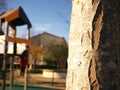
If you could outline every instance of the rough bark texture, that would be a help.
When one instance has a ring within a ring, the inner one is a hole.
[[[69,46],[68,67],[67,77],[66,86],[66,90],[119,90],[120,88],[120,0],[73,0],[72,3],[72,11],[71,20],[70,31]]]

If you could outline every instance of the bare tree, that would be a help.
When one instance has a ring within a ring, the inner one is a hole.
[[[64,0],[66,3],[71,4],[71,1],[73,0]]]
[[[0,0],[0,15],[4,13],[6,10],[7,12],[7,4],[5,0]],[[1,24],[0,27],[0,35],[3,35],[4,33],[2,30],[2,23],[0,23]]]
[[[63,19],[66,24],[70,25],[70,21],[67,17],[69,16],[67,16],[61,12],[59,12],[58,15]]]
[[[3,12],[7,11],[7,5],[6,0],[0,0],[0,14],[5,13]]]
[[[69,26],[70,26],[70,13],[66,14],[62,12],[58,12],[58,15],[62,18],[60,19],[64,20],[65,23]],[[65,4],[69,7],[71,7],[71,1],[73,0],[62,0],[67,3]]]

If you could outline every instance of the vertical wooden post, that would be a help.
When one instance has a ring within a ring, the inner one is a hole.
[[[13,88],[14,78],[14,58],[17,52],[16,48],[17,50],[17,47],[16,42],[13,42],[13,54],[11,62],[11,66],[10,77],[10,88],[12,89]],[[16,28],[13,24],[12,26],[13,30],[12,32],[14,39],[16,36]]]
[[[54,86],[54,69],[52,72],[52,86]]]
[[[12,70],[13,72],[13,57],[10,57],[10,89],[12,89],[13,85],[13,75],[12,77],[13,73]]]
[[[24,90],[27,90],[28,86],[28,65],[26,65],[25,74],[25,79],[24,86]],[[26,35],[28,40],[30,40],[30,29],[28,27],[27,34],[28,35]],[[29,62],[29,42],[28,45],[26,45],[28,49],[28,64]]]
[[[3,71],[3,75],[2,78],[3,76],[2,85],[2,90],[5,90],[6,78],[6,59],[7,55],[8,43],[9,42],[5,41],[4,49],[4,53],[3,64],[3,69],[2,67]],[[6,31],[5,36],[8,36],[8,22],[4,22],[6,23]]]
[[[2,20],[0,18],[0,33],[2,30]]]
[[[4,33],[2,30],[2,20],[0,18],[0,35],[3,35]]]

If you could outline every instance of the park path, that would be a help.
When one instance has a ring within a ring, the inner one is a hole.
[[[28,80],[29,84],[40,86],[44,87],[51,88],[59,90],[65,90],[66,79],[58,78],[53,78],[55,79],[51,78],[46,78],[41,75],[43,74],[29,74],[28,77],[29,75]],[[24,83],[24,78],[20,78],[19,75],[19,71],[20,73],[19,69],[17,70],[15,70],[14,75],[15,79],[14,77],[14,83],[16,84],[20,83]]]

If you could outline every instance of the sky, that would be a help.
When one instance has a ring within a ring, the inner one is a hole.
[[[33,36],[39,34],[43,32],[47,32],[54,35],[61,37],[64,37],[68,42],[69,34],[69,24],[65,22],[67,21],[64,19],[67,19],[70,23],[71,11],[71,0],[5,0],[7,1],[8,9],[9,10],[15,9],[19,7],[20,6],[21,6],[27,15],[29,19],[32,24],[31,32],[31,36]],[[22,37],[22,36],[24,32],[21,30],[21,32],[18,32],[21,37]],[[20,29],[25,29],[25,27],[21,28]]]

